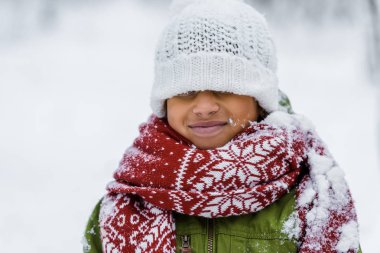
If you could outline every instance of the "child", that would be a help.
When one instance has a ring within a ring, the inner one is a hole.
[[[300,115],[293,113],[285,95],[279,91],[277,82],[275,49],[264,18],[250,6],[239,0],[192,0],[180,9],[163,32],[157,47],[155,61],[155,78],[151,98],[151,105],[154,113],[147,122],[140,126],[140,135],[126,151],[114,175],[115,181],[107,185],[108,192],[95,208],[87,226],[84,243],[84,252],[219,252],[359,252],[358,226],[353,202],[342,171],[316,133],[310,122]]]

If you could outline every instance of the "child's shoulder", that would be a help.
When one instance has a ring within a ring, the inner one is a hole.
[[[83,252],[90,253],[101,253],[102,251],[102,245],[100,235],[99,217],[101,206],[101,205],[103,198],[101,198],[97,203],[94,208],[88,221],[82,241],[83,248]]]

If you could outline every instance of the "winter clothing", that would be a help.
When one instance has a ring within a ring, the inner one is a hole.
[[[288,235],[283,232],[283,226],[293,212],[295,205],[295,197],[294,190],[293,190],[271,205],[256,213],[247,215],[210,219],[194,216],[182,215],[173,211],[173,215],[176,226],[176,252],[181,252],[180,249],[186,245],[185,237],[188,237],[189,244],[187,244],[187,248],[192,249],[192,253],[204,253],[208,252],[208,245],[212,247],[211,252],[224,253],[256,252],[265,253],[297,253],[297,245],[295,240],[289,239]],[[84,253],[102,253],[102,246],[99,225],[100,200],[94,209],[89,220],[85,231],[84,248]]]
[[[164,101],[175,95],[191,91],[207,90],[232,92],[236,94],[252,96],[259,102],[260,106],[268,112],[277,111],[278,85],[276,73],[276,56],[274,44],[269,31],[264,17],[254,9],[242,1],[234,0],[193,0],[181,10],[171,20],[162,33],[156,48],[155,65],[155,75],[151,98],[151,106],[154,113],[161,118],[165,116]]]
[[[189,236],[189,246],[193,253],[204,253],[208,252],[227,253],[257,252],[264,253],[288,253],[297,252],[297,246],[295,241],[288,238],[288,235],[281,231],[284,223],[293,211],[295,202],[295,191],[293,190],[271,205],[256,213],[246,215],[226,217],[211,219],[195,216],[189,216],[173,212],[173,216],[176,224],[176,252],[179,253],[181,248],[186,245],[185,236]],[[86,244],[84,252],[89,253],[102,253],[102,246],[100,237],[99,220],[98,222],[101,202],[100,200],[90,217],[86,230],[85,237]],[[212,248],[212,251],[207,250]]]
[[[285,221],[294,210],[294,190],[266,208],[256,213],[242,216],[233,216],[225,218],[207,219],[202,217],[182,215],[173,211],[176,227],[176,248],[178,253],[182,245],[181,236],[190,235],[191,247],[199,253],[206,252],[205,246],[210,239],[219,246],[213,248],[213,252],[225,253],[235,249],[249,249],[253,252],[296,252],[295,247],[295,241],[289,239],[288,235],[281,232]],[[101,199],[95,207],[88,221],[82,243],[83,243],[83,253],[103,253],[99,226],[100,210],[103,199]],[[290,101],[284,92],[279,89],[279,110],[284,112],[293,113]],[[215,228],[222,226],[220,230],[216,229],[210,236],[209,225],[212,220]],[[232,245],[226,248],[225,245]],[[240,243],[240,245],[235,244]]]
[[[224,146],[216,149],[202,150],[187,142],[164,121],[153,115],[146,124],[140,125],[140,135],[125,153],[118,169],[114,175],[115,181],[108,185],[109,194],[103,199],[100,219],[101,233],[104,249],[110,252],[115,249],[119,252],[175,252],[175,222],[173,218],[172,211],[188,215],[210,218],[224,217],[254,213],[261,210],[279,199],[297,184],[303,164],[308,164],[309,172],[297,187],[297,211],[287,223],[286,228],[290,235],[294,235],[301,245],[299,252],[335,252],[336,248],[357,251],[359,243],[355,241],[348,245],[344,244],[345,238],[351,236],[344,233],[345,226],[352,234],[357,230],[356,215],[351,197],[342,172],[308,122],[299,115],[282,112],[272,112],[261,122],[253,122]]]
[[[337,252],[331,247],[336,246],[340,247],[341,252],[362,252],[354,249],[358,247],[357,225],[355,221],[355,214],[350,197],[345,198],[344,191],[350,196],[342,174],[339,168],[328,162],[328,157],[309,155],[313,158],[309,161],[312,167],[317,168],[304,177],[296,190],[288,188],[290,192],[262,210],[250,214],[209,219],[198,216],[183,215],[175,211],[172,212],[175,224],[175,247],[178,251],[184,243],[184,236],[189,234],[191,247],[198,252],[206,252],[206,242],[213,241],[213,252],[227,252],[241,248],[243,252],[250,250],[254,252],[302,252],[302,246],[305,252],[314,252],[312,248],[305,247],[305,240],[310,240],[314,246],[319,244],[325,252]],[[107,223],[107,213],[121,210],[120,205],[114,205],[108,200],[103,200],[104,206],[100,216],[100,201],[96,207],[87,226],[84,243],[84,252],[103,252],[100,236],[99,220]],[[130,152],[132,148],[126,154],[120,164],[120,170],[115,173],[115,177],[121,179],[123,173],[131,161],[138,157],[138,152],[134,152],[135,158]],[[293,117],[277,117],[269,116],[261,123],[256,123],[252,125],[257,126],[270,123],[276,127],[280,122],[289,121]],[[285,94],[281,92],[282,96],[279,105],[282,111],[292,112],[289,101]],[[331,199],[334,203],[333,208],[327,208],[332,218],[327,226],[323,226],[323,215],[326,211],[325,204],[332,204]],[[133,191],[128,185],[111,183],[108,190],[123,191]],[[114,220],[108,220],[108,230],[115,226],[115,221],[120,222],[120,217],[126,218],[125,214],[133,216],[123,211],[114,217]],[[317,141],[312,144],[320,152],[329,155],[322,142]],[[326,184],[330,187],[329,191],[336,193],[331,196],[324,196]],[[144,187],[136,187],[136,192],[145,196]],[[149,170],[149,163],[155,160],[144,159],[140,161],[148,165],[147,170]],[[145,182],[148,190],[150,184],[149,179],[141,178],[141,182]],[[304,129],[312,130],[306,121],[302,121]],[[300,163],[303,168],[303,173],[308,173],[307,168],[308,164]],[[306,217],[316,216],[306,223]],[[212,235],[209,230],[210,226],[215,229]],[[324,245],[319,243],[321,239],[328,243]],[[316,238],[314,228],[320,232]],[[351,222],[344,222],[346,218],[350,218]],[[122,252],[139,252],[135,251],[119,251]],[[103,242],[111,242],[107,238]],[[134,144],[139,143],[139,137]],[[322,197],[316,197],[316,192]],[[126,231],[132,227],[126,226]],[[317,163],[316,158],[322,159]],[[174,131],[173,135],[179,138]],[[282,115],[278,111],[276,115]],[[296,202],[294,196],[298,196]],[[164,174],[169,175],[170,171]],[[179,139],[184,144],[183,139]]]

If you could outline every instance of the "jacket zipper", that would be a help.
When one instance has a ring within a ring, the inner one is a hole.
[[[183,235],[182,237],[181,235],[182,245],[181,243],[181,248],[180,252],[183,253],[191,253],[192,251],[191,247],[190,246],[190,236],[188,235]]]
[[[213,219],[208,219],[207,222],[207,253],[213,253],[213,236],[214,228]]]

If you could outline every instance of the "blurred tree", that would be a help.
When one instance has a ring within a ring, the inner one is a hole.
[[[372,83],[378,86],[378,108],[380,108],[380,0],[367,0],[370,14],[369,31],[369,45],[367,48],[367,55],[369,66],[370,75]],[[378,146],[380,149],[380,115],[377,116],[378,138]]]
[[[59,5],[59,1],[55,0],[43,0],[40,8],[39,15],[39,19],[40,25],[44,28],[51,28],[55,24],[57,20],[57,16],[59,8],[58,3]]]
[[[367,55],[369,67],[370,75],[371,79],[374,84],[380,85],[380,18],[379,14],[380,10],[380,5],[379,0],[367,0],[370,16],[369,29],[368,33],[370,37],[368,41]]]
[[[301,20],[304,22],[311,22],[317,24],[319,23],[333,20],[350,21],[357,18],[357,14],[360,8],[356,8],[362,4],[360,0],[344,0],[346,1],[338,0],[295,0],[245,0],[265,13],[269,13],[270,18],[281,24],[297,21]]]
[[[271,23],[276,23],[276,25],[289,25],[309,23],[317,25],[325,24],[330,25],[331,21],[348,22],[356,22],[364,17],[369,17],[369,23],[366,24],[365,29],[368,29],[369,39],[367,54],[369,70],[371,77],[374,82],[380,83],[380,33],[379,0],[283,0],[244,0],[248,3],[253,5],[260,11],[264,13]],[[22,38],[36,30],[43,28],[51,28],[57,21],[60,9],[70,5],[87,4],[89,5],[95,2],[108,2],[105,0],[0,0],[0,10],[2,17],[2,24],[0,24],[0,38],[10,37],[11,38]],[[159,7],[167,8],[172,0],[133,0],[142,4],[153,5]]]

